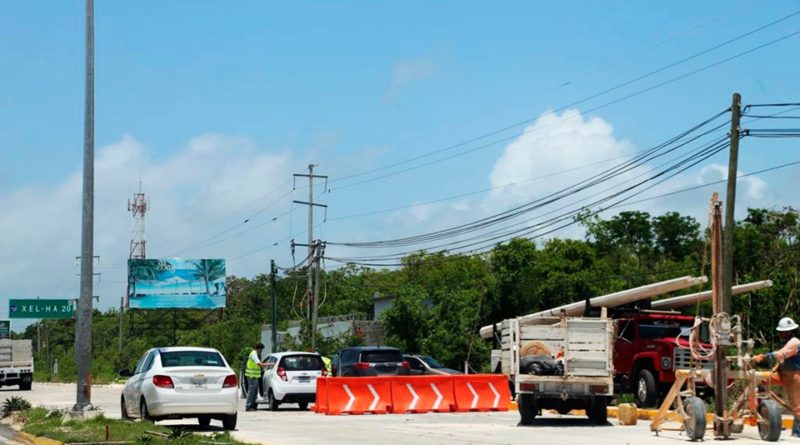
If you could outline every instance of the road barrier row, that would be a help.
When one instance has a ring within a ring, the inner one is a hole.
[[[507,411],[510,398],[507,376],[502,375],[449,375],[447,376],[398,376],[376,377],[340,377],[318,378],[316,400],[314,411],[330,415],[371,413],[376,414],[397,413],[456,412],[483,411]]]

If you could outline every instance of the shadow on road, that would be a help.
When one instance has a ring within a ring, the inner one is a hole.
[[[526,428],[531,427],[564,427],[568,426],[581,427],[605,427],[614,426],[608,422],[602,425],[598,425],[589,419],[573,418],[536,418],[532,425],[523,425],[519,424],[516,426]]]
[[[184,431],[193,433],[196,432],[225,432],[226,430],[220,426],[211,425],[207,427],[202,427],[196,424],[188,424],[184,425],[163,425],[170,429],[175,433],[179,433]]]

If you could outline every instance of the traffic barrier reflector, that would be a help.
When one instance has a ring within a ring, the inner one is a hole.
[[[450,412],[455,410],[455,401],[452,376],[397,376],[391,378],[392,412],[397,414],[409,412],[413,413],[434,412]]]
[[[327,392],[327,377],[318,377],[316,380],[316,397],[314,406],[312,410],[318,413],[325,413],[328,411]]]
[[[390,377],[338,377],[326,379],[325,386],[327,390],[327,415],[338,415],[343,413],[356,414],[370,413],[379,414],[391,412],[392,404]]]
[[[457,375],[451,376],[453,381],[456,406],[456,411],[462,412],[469,411],[507,411],[510,398],[510,394],[508,384],[508,377],[504,375],[486,374],[475,374],[473,375]]]

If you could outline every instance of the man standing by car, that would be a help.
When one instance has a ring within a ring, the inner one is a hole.
[[[267,365],[261,361],[261,353],[265,347],[259,341],[251,352],[246,362],[245,375],[247,382],[247,388],[246,411],[254,411],[258,408],[256,402],[258,394],[259,381],[261,377],[261,369]]]

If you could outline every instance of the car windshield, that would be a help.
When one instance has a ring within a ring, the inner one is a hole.
[[[673,320],[651,320],[646,322],[640,322],[639,327],[639,336],[644,339],[675,338],[679,336],[687,340],[694,322],[681,322]],[[704,323],[700,328],[699,340],[702,342],[709,342],[708,325]]]
[[[292,355],[283,357],[280,366],[287,371],[318,371],[324,368],[324,365],[320,357],[315,355]]]
[[[419,356],[420,359],[423,360],[426,364],[432,368],[444,368],[446,367],[435,359],[429,356]]]
[[[199,366],[226,367],[225,363],[222,357],[218,352],[212,351],[200,351],[189,350],[185,351],[161,351],[161,362],[163,367],[176,367]]]
[[[403,361],[402,356],[399,351],[381,350],[375,350],[371,351],[363,351],[361,354],[361,361],[369,363],[391,363],[389,362],[399,363]]]

